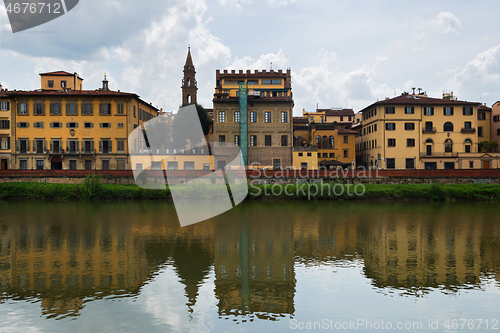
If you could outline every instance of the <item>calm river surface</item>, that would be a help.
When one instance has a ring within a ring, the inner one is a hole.
[[[407,203],[247,202],[220,216],[192,226],[180,228],[172,204],[154,202],[74,203],[0,202],[0,332],[274,332],[307,331],[314,327],[320,331],[347,329],[354,331],[416,331],[500,331],[500,209],[497,203]]]

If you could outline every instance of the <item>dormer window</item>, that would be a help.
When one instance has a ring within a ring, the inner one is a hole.
[[[66,88],[67,87],[66,82],[67,81],[61,81],[61,88]]]
[[[49,80],[48,83],[48,88],[54,88],[54,81],[53,80]]]

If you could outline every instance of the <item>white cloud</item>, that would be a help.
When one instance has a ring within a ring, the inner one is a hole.
[[[273,7],[284,6],[291,4],[296,2],[296,0],[268,0],[268,4]]]
[[[219,0],[220,5],[227,7],[230,7],[235,8],[239,10],[241,10],[242,3],[243,4],[252,4],[252,0]]]
[[[458,34],[458,30],[462,27],[462,23],[460,21],[453,13],[449,12],[440,12],[438,15],[430,20],[430,26],[434,29],[444,33],[451,33]]]
[[[378,98],[382,98],[392,96],[393,90],[389,85],[377,83],[375,79],[377,73],[378,67],[387,61],[387,58],[382,56],[377,57],[375,61],[350,71],[342,70],[338,63],[336,54],[332,52],[323,52],[321,55],[320,65],[304,68],[297,74],[293,74],[293,84],[292,88],[296,97],[295,104],[300,107],[307,105],[314,105],[318,104],[319,108],[340,107],[354,108],[354,110],[358,110],[373,102]],[[295,110],[295,114],[299,114],[302,110]]]
[[[7,32],[12,32],[12,31],[9,20],[7,14],[6,8],[5,8],[4,4],[0,4],[0,33]]]
[[[247,56],[240,58],[236,57],[232,64],[227,67],[227,69],[239,69],[262,70],[269,70],[271,67],[271,63],[273,69],[284,69],[288,61],[284,54],[283,50],[281,48],[277,54],[271,53],[263,54],[257,59]]]
[[[475,59],[471,60],[461,70],[456,70],[454,75],[447,83],[446,89],[454,91],[459,98],[463,99],[467,98],[471,100],[477,100],[481,97],[489,97],[496,96],[496,98],[500,98],[500,44],[485,51],[478,54]],[[494,91],[494,94],[488,94],[488,91]]]

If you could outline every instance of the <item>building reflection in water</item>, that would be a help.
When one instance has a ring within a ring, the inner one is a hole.
[[[435,207],[431,210],[416,206],[395,205],[380,207],[376,205],[314,205],[248,203],[209,221],[180,229],[177,221],[170,218],[174,213],[171,206],[152,204],[83,205],[65,203],[61,205],[47,205],[13,212],[0,222],[0,304],[10,299],[40,301],[43,315],[50,317],[77,316],[86,302],[104,298],[136,296],[166,266],[174,268],[184,291],[187,311],[193,312],[201,286],[209,278],[212,268],[215,273],[215,295],[219,317],[242,316],[272,320],[295,313],[296,266],[339,264],[361,262],[364,274],[378,291],[398,289],[409,295],[421,295],[434,287],[452,293],[460,288],[480,287],[481,277],[498,278],[500,271],[500,225],[491,212],[476,214],[472,211]]]

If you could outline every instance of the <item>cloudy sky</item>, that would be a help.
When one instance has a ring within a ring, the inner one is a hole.
[[[444,91],[453,91],[460,100],[484,102],[489,106],[500,99],[500,4],[499,0],[467,1],[423,1],[249,0],[83,0],[71,11],[59,18],[38,27],[13,34],[9,24],[5,7],[0,4],[0,82],[10,89],[38,89],[40,84],[39,73],[57,70],[79,73],[84,79],[84,89],[100,88],[103,75],[107,73],[111,89],[138,93],[143,99],[167,110],[175,110],[181,102],[182,70],[190,44],[197,75],[199,102],[206,107],[212,106],[216,69],[271,69],[291,69],[296,116],[304,109],[312,112],[315,108],[348,107],[356,111],[376,101],[420,87],[432,97],[440,97]]]

